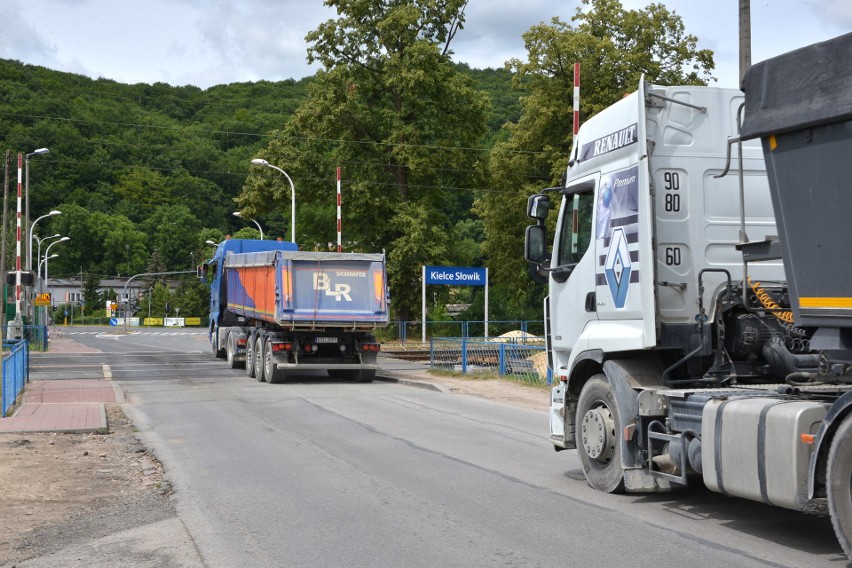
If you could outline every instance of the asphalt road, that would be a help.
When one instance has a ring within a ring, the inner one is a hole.
[[[67,375],[106,372],[121,385],[128,402],[125,408],[146,444],[158,455],[174,488],[177,511],[206,566],[367,566],[371,567],[500,566],[789,566],[834,567],[847,565],[827,520],[721,496],[702,489],[666,495],[634,496],[600,494],[586,487],[575,452],[554,453],[546,439],[546,413],[476,398],[379,381],[358,385],[309,374],[283,385],[260,384],[209,355],[204,332],[174,331],[127,334],[66,332],[75,340],[104,352],[58,358],[55,372]]]

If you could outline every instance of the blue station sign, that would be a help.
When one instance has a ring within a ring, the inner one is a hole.
[[[437,284],[461,286],[486,286],[486,268],[462,267],[449,267],[425,266],[425,284]]]

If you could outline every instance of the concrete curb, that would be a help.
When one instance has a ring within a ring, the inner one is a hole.
[[[115,398],[115,403],[120,404],[125,404],[126,400],[124,396],[123,391],[119,385],[115,382],[110,380],[114,392]]]
[[[398,375],[400,374],[383,373],[382,376],[377,375],[376,380],[385,382],[389,382],[401,384],[407,386],[440,392],[446,394],[451,394],[450,390],[443,386],[423,380],[413,379]]]

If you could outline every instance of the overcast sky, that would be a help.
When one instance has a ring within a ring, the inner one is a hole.
[[[305,34],[336,14],[317,0],[0,0],[0,58],[13,59],[54,69],[129,83],[165,82],[174,85],[192,84],[203,88],[233,82],[301,78],[318,70],[307,65]],[[534,25],[556,16],[567,22],[574,14],[579,0],[469,0],[465,27],[454,40],[455,59],[476,68],[499,67],[511,57],[525,58],[522,34]],[[751,0],[753,62],[817,41],[852,31],[852,3],[848,0]],[[716,55],[718,86],[738,85],[738,0],[660,0],[682,16],[687,31],[699,37],[699,47],[713,49]],[[650,3],[645,0],[621,0],[625,8],[640,8]]]

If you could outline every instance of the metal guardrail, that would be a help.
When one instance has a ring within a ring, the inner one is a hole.
[[[2,387],[0,391],[2,395],[2,417],[6,417],[9,409],[13,404],[29,379],[28,370],[29,345],[26,340],[2,341],[3,354],[2,359]]]
[[[530,384],[547,385],[552,384],[552,371],[547,367],[546,349],[543,343],[538,345],[517,342],[513,339],[505,340],[496,339],[492,340],[442,337],[430,339],[430,368],[460,372],[464,374],[488,371],[492,372],[497,371],[499,375]]]

